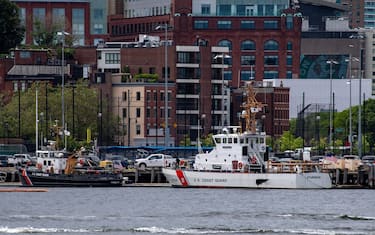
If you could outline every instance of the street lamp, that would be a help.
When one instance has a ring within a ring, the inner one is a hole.
[[[362,100],[361,96],[362,90],[362,39],[366,38],[365,37],[365,35],[359,33],[355,35],[351,35],[349,38],[353,39],[357,39],[359,40],[358,45],[359,43],[359,67],[358,71],[359,71],[358,75],[359,79],[359,96],[358,115],[358,155],[361,159],[362,155],[362,122],[361,118],[362,110]]]
[[[316,118],[315,128],[316,130],[316,138],[317,142],[318,156],[320,153],[320,115],[317,115]]]
[[[349,79],[347,82],[347,83],[349,86],[349,137],[348,135],[349,142],[350,154],[352,154],[352,115],[352,71],[352,61],[359,61],[359,59],[354,57],[353,58],[351,54],[349,54],[349,60],[345,60],[348,62],[349,66]],[[349,45],[349,47],[353,48],[354,47],[353,45]]]
[[[165,48],[165,69],[164,73],[165,79],[165,94],[164,101],[165,105],[164,109],[165,113],[165,146],[168,146],[169,142],[169,135],[168,116],[168,49],[167,51],[168,45],[168,36],[167,34],[170,27],[166,22],[164,25],[160,25],[155,28],[157,30],[165,29],[165,43],[164,41]]]
[[[332,68],[333,64],[338,64],[338,62],[334,60],[331,59],[325,62],[330,65],[330,93],[329,110],[329,143],[330,149],[332,146],[332,136],[333,118],[333,107],[332,100],[333,102],[332,85]]]
[[[232,57],[226,54],[222,53],[223,54],[217,55],[214,58],[215,60],[219,58],[221,58],[222,65],[221,72],[221,81],[222,79],[221,90],[222,100],[221,104],[222,118],[221,117],[222,130],[224,129],[224,125],[225,121],[223,121],[227,118],[225,118],[224,105],[224,94],[225,96],[224,87],[224,59],[226,58],[230,58]]]
[[[359,158],[362,158],[362,120],[361,116],[362,112],[362,101],[361,97],[362,89],[362,50],[361,39],[365,38],[364,37],[363,35],[358,35],[359,41],[359,83],[359,98],[358,117],[358,154]]]
[[[59,31],[58,33],[57,31],[57,37],[58,35],[61,39],[62,44],[61,55],[62,60],[61,61],[61,75],[62,79],[61,84],[62,84],[61,88],[62,110],[62,127],[63,129],[62,134],[62,138],[64,142],[65,149],[66,151],[66,147],[65,128],[65,117],[64,93],[64,82],[65,84],[64,77],[64,66],[65,68],[64,61],[64,55],[65,37],[67,35],[69,35],[69,33],[63,31]]]

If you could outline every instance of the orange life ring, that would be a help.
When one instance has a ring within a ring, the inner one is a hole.
[[[242,165],[243,167],[242,162],[240,162],[238,163],[239,169],[242,169]]]

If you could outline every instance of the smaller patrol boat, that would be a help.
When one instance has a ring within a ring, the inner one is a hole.
[[[274,163],[264,158],[266,150],[266,134],[256,130],[256,112],[263,106],[255,98],[255,93],[251,85],[247,86],[247,102],[244,106],[243,118],[246,120],[246,128],[243,133],[240,126],[225,128],[222,133],[213,135],[214,149],[210,152],[196,154],[193,169],[182,169],[178,167],[175,169],[164,167],[162,170],[166,178],[173,187],[200,187],[223,188],[268,188],[291,189],[317,189],[332,188],[332,183],[329,173],[323,171],[324,165],[307,161],[297,161],[286,163]]]
[[[80,163],[78,159],[81,155],[78,153],[68,156],[65,152],[61,151],[47,150],[36,150],[37,158],[37,162],[36,166],[28,166],[21,168],[19,168],[20,180],[23,186],[50,187],[113,187],[122,186],[123,182],[123,178],[122,174],[114,171],[93,165],[86,166]]]

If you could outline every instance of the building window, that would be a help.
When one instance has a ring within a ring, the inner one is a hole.
[[[141,117],[141,109],[140,108],[136,108],[136,117],[139,118]]]
[[[241,65],[255,65],[255,56],[246,55],[242,55],[244,56],[241,56]]]
[[[250,80],[254,80],[255,76],[253,75],[255,75],[255,71],[253,70],[242,70],[241,73],[241,80],[246,81]]]
[[[257,10],[258,16],[264,16],[265,15],[264,10],[264,5],[260,4],[257,5]]]
[[[275,21],[268,20],[264,21],[264,29],[277,29],[279,28],[278,23],[278,21]]]
[[[241,44],[241,50],[254,50],[256,49],[255,44],[255,42],[250,40],[245,40],[247,41],[243,41]]]
[[[118,53],[106,53],[105,56],[105,63],[108,64],[119,64],[120,62],[120,54]]]
[[[139,101],[141,100],[141,92],[136,92],[136,100]]]
[[[287,78],[290,79],[292,78],[292,71],[287,71]]]
[[[274,40],[269,40],[265,42],[264,45],[264,49],[265,51],[272,50],[278,50],[278,42]]]
[[[124,108],[122,110],[122,117],[125,118],[127,117],[127,110],[128,109]]]
[[[52,11],[52,23],[53,25],[57,25],[62,28],[65,28],[65,9],[63,8],[53,8]]]
[[[273,16],[275,15],[274,10],[274,5],[268,4],[266,5],[265,6],[265,15],[268,16]]]
[[[98,24],[94,24],[94,29],[93,27],[94,33],[95,34],[103,34],[104,32],[104,25],[102,24],[96,23]]]
[[[288,30],[292,30],[293,28],[293,17],[290,15],[289,14],[286,18],[286,27]]]
[[[255,22],[253,21],[247,20],[243,20],[242,22],[241,20],[240,28],[243,29],[255,29]]]
[[[140,135],[141,133],[141,127],[138,123],[136,126],[136,135]]]
[[[151,114],[151,110],[150,107],[147,107],[146,112],[146,117],[149,118],[150,118]]]
[[[218,46],[223,47],[228,47],[231,52],[232,48],[232,44],[231,41],[227,40],[221,40],[220,42],[219,40]]]
[[[211,13],[211,8],[210,4],[202,4],[201,7],[201,14],[204,15],[210,15]]]
[[[278,65],[278,56],[264,56],[264,64],[267,65]]]
[[[178,52],[177,55],[177,63],[194,64],[198,64],[200,63],[199,54],[197,54],[194,52]]]
[[[206,20],[195,20],[194,23],[194,29],[208,29],[208,21]]]
[[[287,55],[287,59],[286,57],[287,61],[287,65],[292,65],[293,61],[292,56],[291,55]]]
[[[183,68],[179,67],[178,69],[177,67],[177,78],[180,79],[199,79],[200,77],[200,69],[196,68]]]
[[[94,19],[96,20],[101,19],[103,19],[104,13],[103,11],[105,10],[98,8],[93,10],[94,15]]]
[[[74,36],[75,39],[73,43],[75,45],[84,45],[85,23],[85,12],[83,8],[73,8],[72,11],[72,32]]]
[[[30,58],[31,57],[30,52],[31,51],[20,51],[20,58],[25,59]]]
[[[223,21],[219,20],[217,23],[218,30],[219,29],[231,29],[232,25],[232,22],[230,21],[226,21],[228,20]]]
[[[287,50],[290,51],[294,48],[293,47],[292,42],[287,42]]]
[[[225,4],[221,5],[218,5],[217,7],[217,11],[219,16],[231,16],[231,5],[229,4]]]
[[[275,79],[279,77],[278,75],[278,71],[264,71],[264,78],[267,79]]]
[[[228,70],[229,71],[224,71],[224,80],[228,80],[231,81],[232,79],[232,71]]]
[[[122,101],[126,101],[127,99],[127,92],[122,92]]]
[[[154,101],[158,102],[157,101],[157,91],[155,91],[154,94]]]

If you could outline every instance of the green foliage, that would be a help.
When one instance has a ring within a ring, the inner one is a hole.
[[[122,73],[130,73],[130,67],[127,65],[122,68]]]
[[[179,146],[191,146],[191,140],[189,136],[185,135],[183,140],[180,141]]]
[[[296,138],[290,131],[285,131],[281,137],[280,136],[279,143],[280,147],[280,151],[290,150],[294,150],[298,148],[302,148],[303,146],[303,139],[300,137]]]
[[[202,138],[201,141],[202,146],[206,147],[210,147],[215,145],[214,144],[212,137],[214,136],[212,134],[208,134],[207,136]]]
[[[147,82],[157,82],[158,78],[158,75],[156,74],[151,74],[141,73],[143,74],[138,74],[134,75],[134,78],[138,80],[139,79],[143,79]]]
[[[14,3],[8,0],[0,0],[0,30],[1,34],[0,39],[0,54],[4,53],[8,53],[9,49],[13,48],[19,44],[23,39],[25,30],[21,23],[19,15],[19,10],[18,6]]]
[[[0,107],[1,114],[0,119],[1,123],[7,122],[9,125],[8,135],[11,137],[22,137],[27,140],[33,140],[35,143],[36,111],[36,89],[38,89],[38,98],[39,130],[46,137],[46,129],[48,140],[56,138],[51,136],[51,130],[53,130],[55,125],[61,126],[62,111],[61,98],[61,87],[53,87],[47,83],[36,83],[24,92],[15,93],[10,103]],[[74,87],[74,111],[73,108],[73,87],[67,84],[64,88],[65,120],[67,127],[71,134],[68,140],[68,149],[73,149],[77,148],[79,144],[86,141],[86,134],[87,128],[92,129],[92,138],[97,138],[99,133],[98,120],[99,95],[97,89],[90,89],[87,81],[83,80],[78,80]],[[115,132],[113,119],[108,110],[108,106],[107,102],[104,98],[102,102],[103,110],[102,118],[103,122],[102,131],[102,139],[111,140]],[[20,115],[21,128],[20,126],[21,133],[18,133],[18,115]],[[0,128],[0,137],[6,134],[4,128]],[[73,112],[74,114],[74,131],[73,128]],[[46,103],[48,104],[47,110]]]

